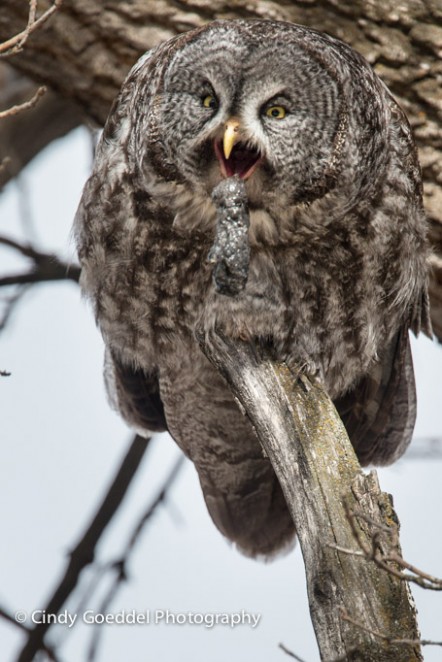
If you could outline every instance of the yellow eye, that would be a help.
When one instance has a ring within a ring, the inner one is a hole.
[[[216,109],[218,106],[218,102],[216,98],[212,95],[207,95],[207,96],[203,98],[202,102],[204,107],[207,108]]]
[[[275,105],[268,108],[265,110],[267,116],[276,119],[283,119],[286,115],[286,110],[283,106],[279,106]]]

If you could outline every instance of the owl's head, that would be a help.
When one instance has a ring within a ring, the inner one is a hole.
[[[208,196],[220,179],[236,174],[245,180],[251,206],[274,202],[290,205],[311,201],[324,196],[346,178],[356,184],[366,170],[366,160],[382,154],[384,142],[381,127],[385,112],[382,86],[362,57],[343,43],[309,29],[283,22],[238,20],[216,22],[180,36],[162,45],[135,67],[129,80],[134,87],[131,104],[138,116],[137,127],[132,144],[138,168],[164,180],[189,184],[195,193]]]

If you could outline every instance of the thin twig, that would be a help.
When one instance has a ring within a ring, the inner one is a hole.
[[[30,8],[29,10],[28,21],[27,29],[29,30],[35,22],[36,18],[37,4],[37,0],[29,0]]]
[[[53,5],[49,8],[36,20],[36,14],[37,2],[34,0],[30,0],[30,6],[26,28],[21,32],[12,37],[6,41],[0,44],[0,54],[4,56],[9,56],[17,53],[21,51],[25,43],[31,34],[37,29],[53,14],[59,9],[62,3],[62,0],[54,0]]]
[[[0,120],[9,117],[19,114],[19,113],[30,109],[34,107],[38,102],[43,95],[47,92],[47,88],[44,86],[40,86],[36,91],[30,100],[16,105],[9,108],[3,111],[0,111]]]
[[[339,552],[341,552],[348,555],[357,556],[365,558],[365,553],[361,550],[345,548],[336,544],[332,543],[327,543],[326,546]]]
[[[279,643],[278,646],[281,650],[289,656],[298,661],[299,662],[305,662],[305,661],[287,648],[281,643]]]
[[[427,573],[421,570],[408,562],[396,553],[392,552],[384,557],[386,561],[391,561],[403,567],[424,580],[432,585],[430,586],[425,585],[424,588],[428,588],[434,590],[442,590],[442,579],[438,578]],[[406,574],[403,575],[411,582],[410,576]]]

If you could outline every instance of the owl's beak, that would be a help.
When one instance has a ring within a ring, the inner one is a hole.
[[[223,143],[223,149],[224,155],[226,160],[228,160],[235,144],[235,143],[239,141],[240,133],[239,135],[240,123],[238,119],[232,116],[226,123],[224,128]]]
[[[249,146],[245,143],[241,141],[241,129],[240,120],[235,117],[230,117],[224,125],[224,131],[222,139],[214,140],[214,149],[220,165],[221,172],[224,177],[230,177],[236,174],[243,179],[248,178],[256,169],[263,159],[258,149]]]

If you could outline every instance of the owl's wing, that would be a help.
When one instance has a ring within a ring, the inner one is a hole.
[[[408,326],[404,325],[391,342],[383,356],[381,361],[377,363],[366,377],[359,382],[353,390],[335,402],[336,407],[343,421],[362,466],[370,464],[384,465],[393,462],[403,454],[411,440],[416,416],[416,399],[414,375],[408,331]]]
[[[155,372],[147,373],[142,369],[124,365],[116,356],[112,355],[110,351],[106,351],[105,364],[105,378],[109,399],[113,408],[117,410],[130,426],[142,436],[146,436],[150,433],[167,431],[167,427],[162,400],[159,391],[158,377]]]

